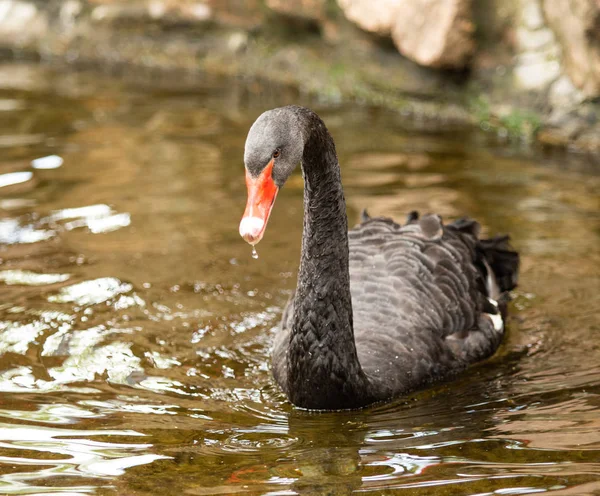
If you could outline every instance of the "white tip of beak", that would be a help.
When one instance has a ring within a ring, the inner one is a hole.
[[[258,217],[251,216],[249,217],[243,217],[240,223],[239,232],[243,239],[250,244],[253,245],[257,244],[261,240],[263,228],[265,224],[264,220]]]

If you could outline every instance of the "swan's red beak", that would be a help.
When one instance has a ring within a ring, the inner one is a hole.
[[[246,169],[246,183],[248,191],[248,201],[239,228],[240,234],[245,241],[252,245],[256,245],[262,238],[269,218],[270,213],[279,189],[272,178],[273,160],[271,160],[256,179]]]

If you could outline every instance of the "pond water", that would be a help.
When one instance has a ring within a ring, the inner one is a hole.
[[[416,495],[552,493],[558,495],[600,494],[599,182],[582,157],[546,157],[492,135],[381,110],[313,101],[291,91],[266,87],[252,81],[159,79],[149,74],[126,80],[85,73],[62,73],[34,65],[9,63],[0,66],[0,494],[130,494],[385,494],[406,491]],[[488,233],[509,232],[522,255],[522,275],[512,303],[508,335],[497,355],[453,380],[395,402],[352,412],[316,414],[293,409],[269,376],[269,349],[283,307],[295,284],[302,224],[302,179],[297,173],[281,191],[256,261],[236,230],[246,202],[242,156],[246,132],[260,111],[289,102],[309,103],[321,114],[337,141],[351,225],[365,206],[373,214],[402,217],[410,210],[435,211],[450,219],[467,213],[479,219]]]

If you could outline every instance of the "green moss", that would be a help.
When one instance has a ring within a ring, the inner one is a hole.
[[[485,96],[479,95],[471,100],[469,107],[471,112],[479,123],[485,122],[489,122],[491,117],[491,113],[490,104],[488,100]]]
[[[542,125],[542,117],[533,110],[510,107],[507,111],[505,108],[495,107],[491,104],[487,95],[477,95],[470,97],[468,107],[474,119],[482,129],[500,132],[513,138],[531,139],[536,133]]]
[[[533,111],[515,109],[507,115],[500,118],[500,121],[503,127],[505,127],[512,136],[533,137],[541,125],[541,117]]]

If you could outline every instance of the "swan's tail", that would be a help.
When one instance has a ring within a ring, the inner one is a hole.
[[[496,236],[489,239],[479,239],[480,226],[476,221],[466,218],[462,218],[449,225],[462,233],[473,237],[477,240],[476,249],[476,258],[475,263],[482,275],[487,296],[504,305],[509,299],[508,292],[517,286],[520,260],[519,255],[510,245],[508,235]]]
[[[481,251],[484,259],[494,276],[500,292],[502,293],[511,290],[516,287],[518,281],[519,265],[520,263],[519,254],[510,247],[508,234],[503,236],[498,236],[488,239],[479,240],[478,247]]]

